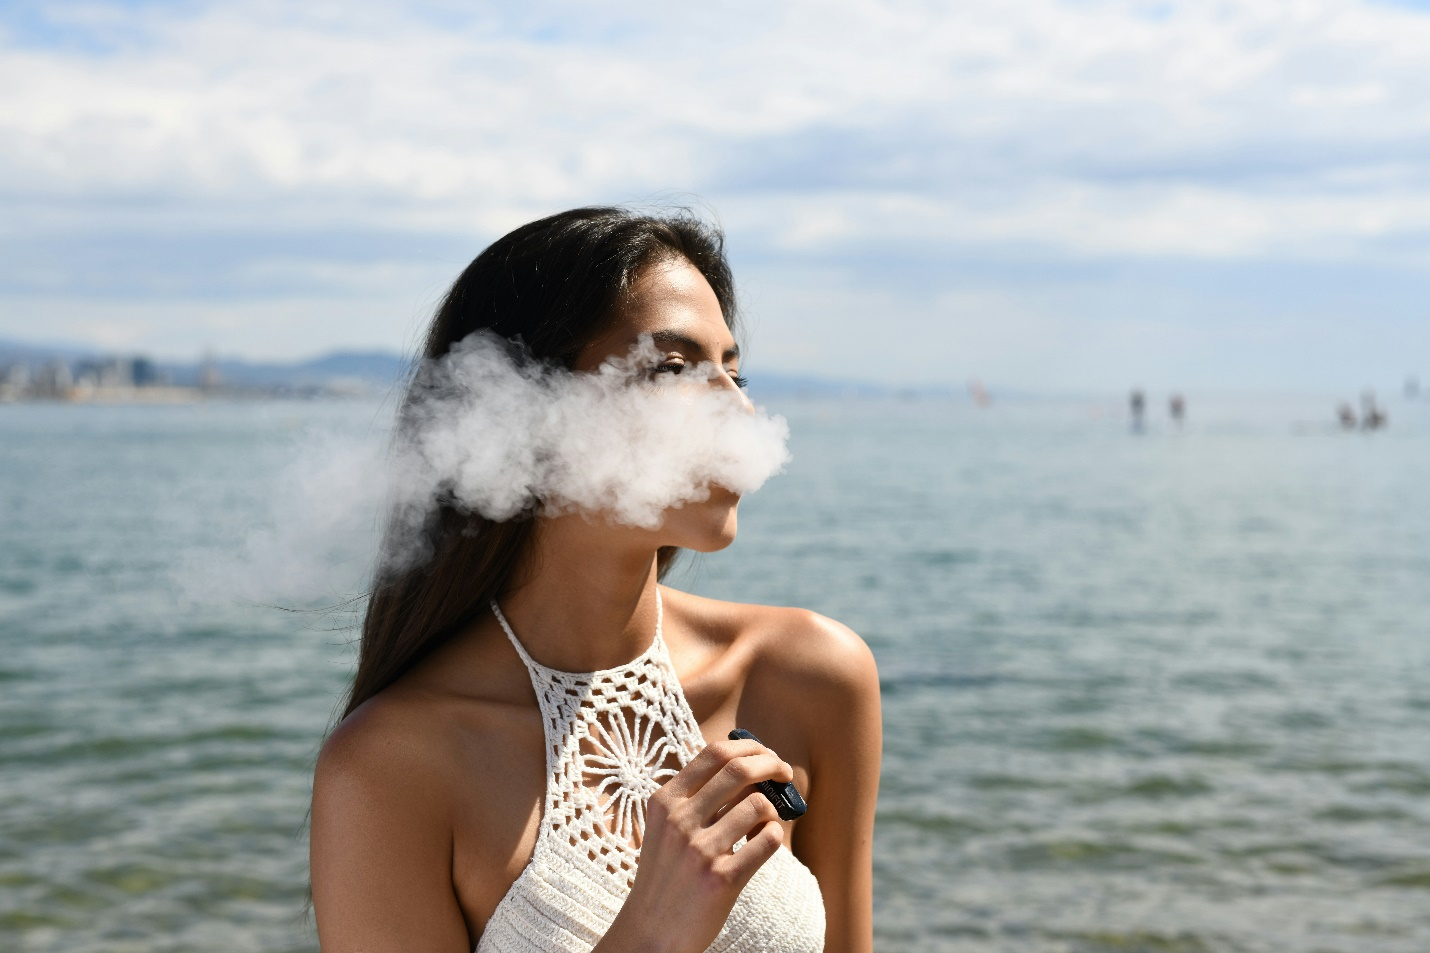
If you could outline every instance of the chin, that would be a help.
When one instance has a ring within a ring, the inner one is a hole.
[[[728,547],[736,537],[738,521],[737,517],[738,495],[723,489],[713,491],[710,499],[699,503],[691,504],[670,511],[664,525],[666,539],[663,544],[705,553],[718,551]]]

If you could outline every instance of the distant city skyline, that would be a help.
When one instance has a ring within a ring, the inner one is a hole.
[[[12,4],[0,9],[0,68],[8,98],[0,119],[0,338],[61,340],[175,361],[208,352],[258,361],[298,361],[335,350],[408,352],[445,286],[484,244],[519,222],[578,203],[696,203],[725,224],[746,310],[751,368],[836,379],[959,387],[971,379],[1027,391],[1239,389],[1396,392],[1408,376],[1430,377],[1430,152],[1430,11],[1425,4],[1335,0],[1262,0],[1257,3],[1023,0],[933,8],[913,3],[662,6],[647,2],[455,5],[358,1],[336,7],[165,0],[105,0],[83,6]]]

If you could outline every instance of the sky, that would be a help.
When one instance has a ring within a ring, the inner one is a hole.
[[[445,286],[489,240],[533,217],[582,204],[693,205],[725,226],[743,300],[747,369],[907,384],[985,383],[1025,391],[1180,389],[1340,391],[1396,390],[1409,373],[1430,374],[1430,4],[1327,0],[1024,0],[679,4],[624,0],[541,3],[404,2],[0,2],[0,337],[77,342],[170,358],[221,355],[287,361],[339,349],[410,349]]]

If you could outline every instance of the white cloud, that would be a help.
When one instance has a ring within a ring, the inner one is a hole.
[[[81,342],[123,352],[143,352],[163,359],[192,360],[209,351],[264,360],[289,361],[333,350],[395,349],[407,354],[413,352],[437,298],[430,284],[399,284],[378,296],[328,293],[324,295],[275,294],[258,300],[231,300],[200,296],[150,296],[138,300],[56,295],[0,296],[0,335],[36,340]]]
[[[172,237],[348,230],[486,238],[538,213],[589,201],[641,200],[673,189],[702,194],[718,208],[737,246],[797,257],[858,254],[908,245],[1016,249],[1072,258],[1349,261],[1424,258],[1430,219],[1430,16],[1386,4],[1341,0],[894,2],[680,5],[633,1],[504,9],[369,2],[301,6],[268,2],[122,10],[101,4],[52,10],[60,41],[13,29],[0,43],[0,189],[8,204],[0,243],[120,231]],[[354,302],[381,268],[322,259],[275,265],[261,255],[233,264],[234,280],[283,283],[281,312],[324,289],[324,314],[348,305],[331,287],[354,267]],[[16,277],[0,328],[20,330],[14,315],[62,298],[83,262],[35,262],[35,274],[54,272],[42,300]],[[402,259],[385,265],[392,280],[431,270]]]
[[[1294,210],[1330,190],[1342,206],[1396,204],[1384,229],[1417,229],[1428,223],[1424,203],[1405,213],[1406,175],[1386,172],[1388,161],[1426,180],[1421,144],[1430,132],[1430,19],[1395,8],[1341,0],[1263,0],[1251,3],[1057,3],[1050,0],[1007,0],[999,4],[792,3],[775,12],[655,9],[638,4],[558,7],[540,24],[515,25],[491,15],[454,26],[383,4],[296,14],[292,5],[252,4],[178,15],[151,8],[130,14],[137,39],[106,55],[11,45],[0,64],[0,85],[10,91],[0,123],[0,154],[10,191],[35,196],[180,196],[231,215],[333,216],[399,225],[486,230],[541,210],[602,195],[637,196],[665,188],[769,193],[818,208],[792,232],[847,239],[868,221],[867,192],[935,206],[975,236],[1082,246],[1069,232],[1091,230],[1100,251],[1212,254],[1305,250],[1321,238],[1338,250],[1364,233],[1357,214],[1307,215]],[[811,193],[794,181],[762,183],[760,163],[778,144],[831,135],[863,156],[805,153],[804,167],[829,163],[845,180]],[[1231,219],[1230,239],[1207,242],[1205,205]],[[539,26],[566,27],[569,39],[539,39]],[[1148,220],[1119,243],[1134,217]]]

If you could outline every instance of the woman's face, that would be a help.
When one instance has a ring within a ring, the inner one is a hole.
[[[709,362],[724,370],[703,386],[727,388],[744,399],[738,385],[739,351],[712,288],[700,272],[684,259],[673,258],[645,268],[634,282],[613,326],[584,350],[573,369],[591,372],[609,358],[626,356],[643,334],[651,337],[660,356],[655,373],[680,375],[682,369]],[[677,546],[705,553],[728,547],[736,535],[738,494],[719,486],[711,486],[708,500],[667,509],[662,527],[654,531],[633,531],[653,534],[657,546]]]

